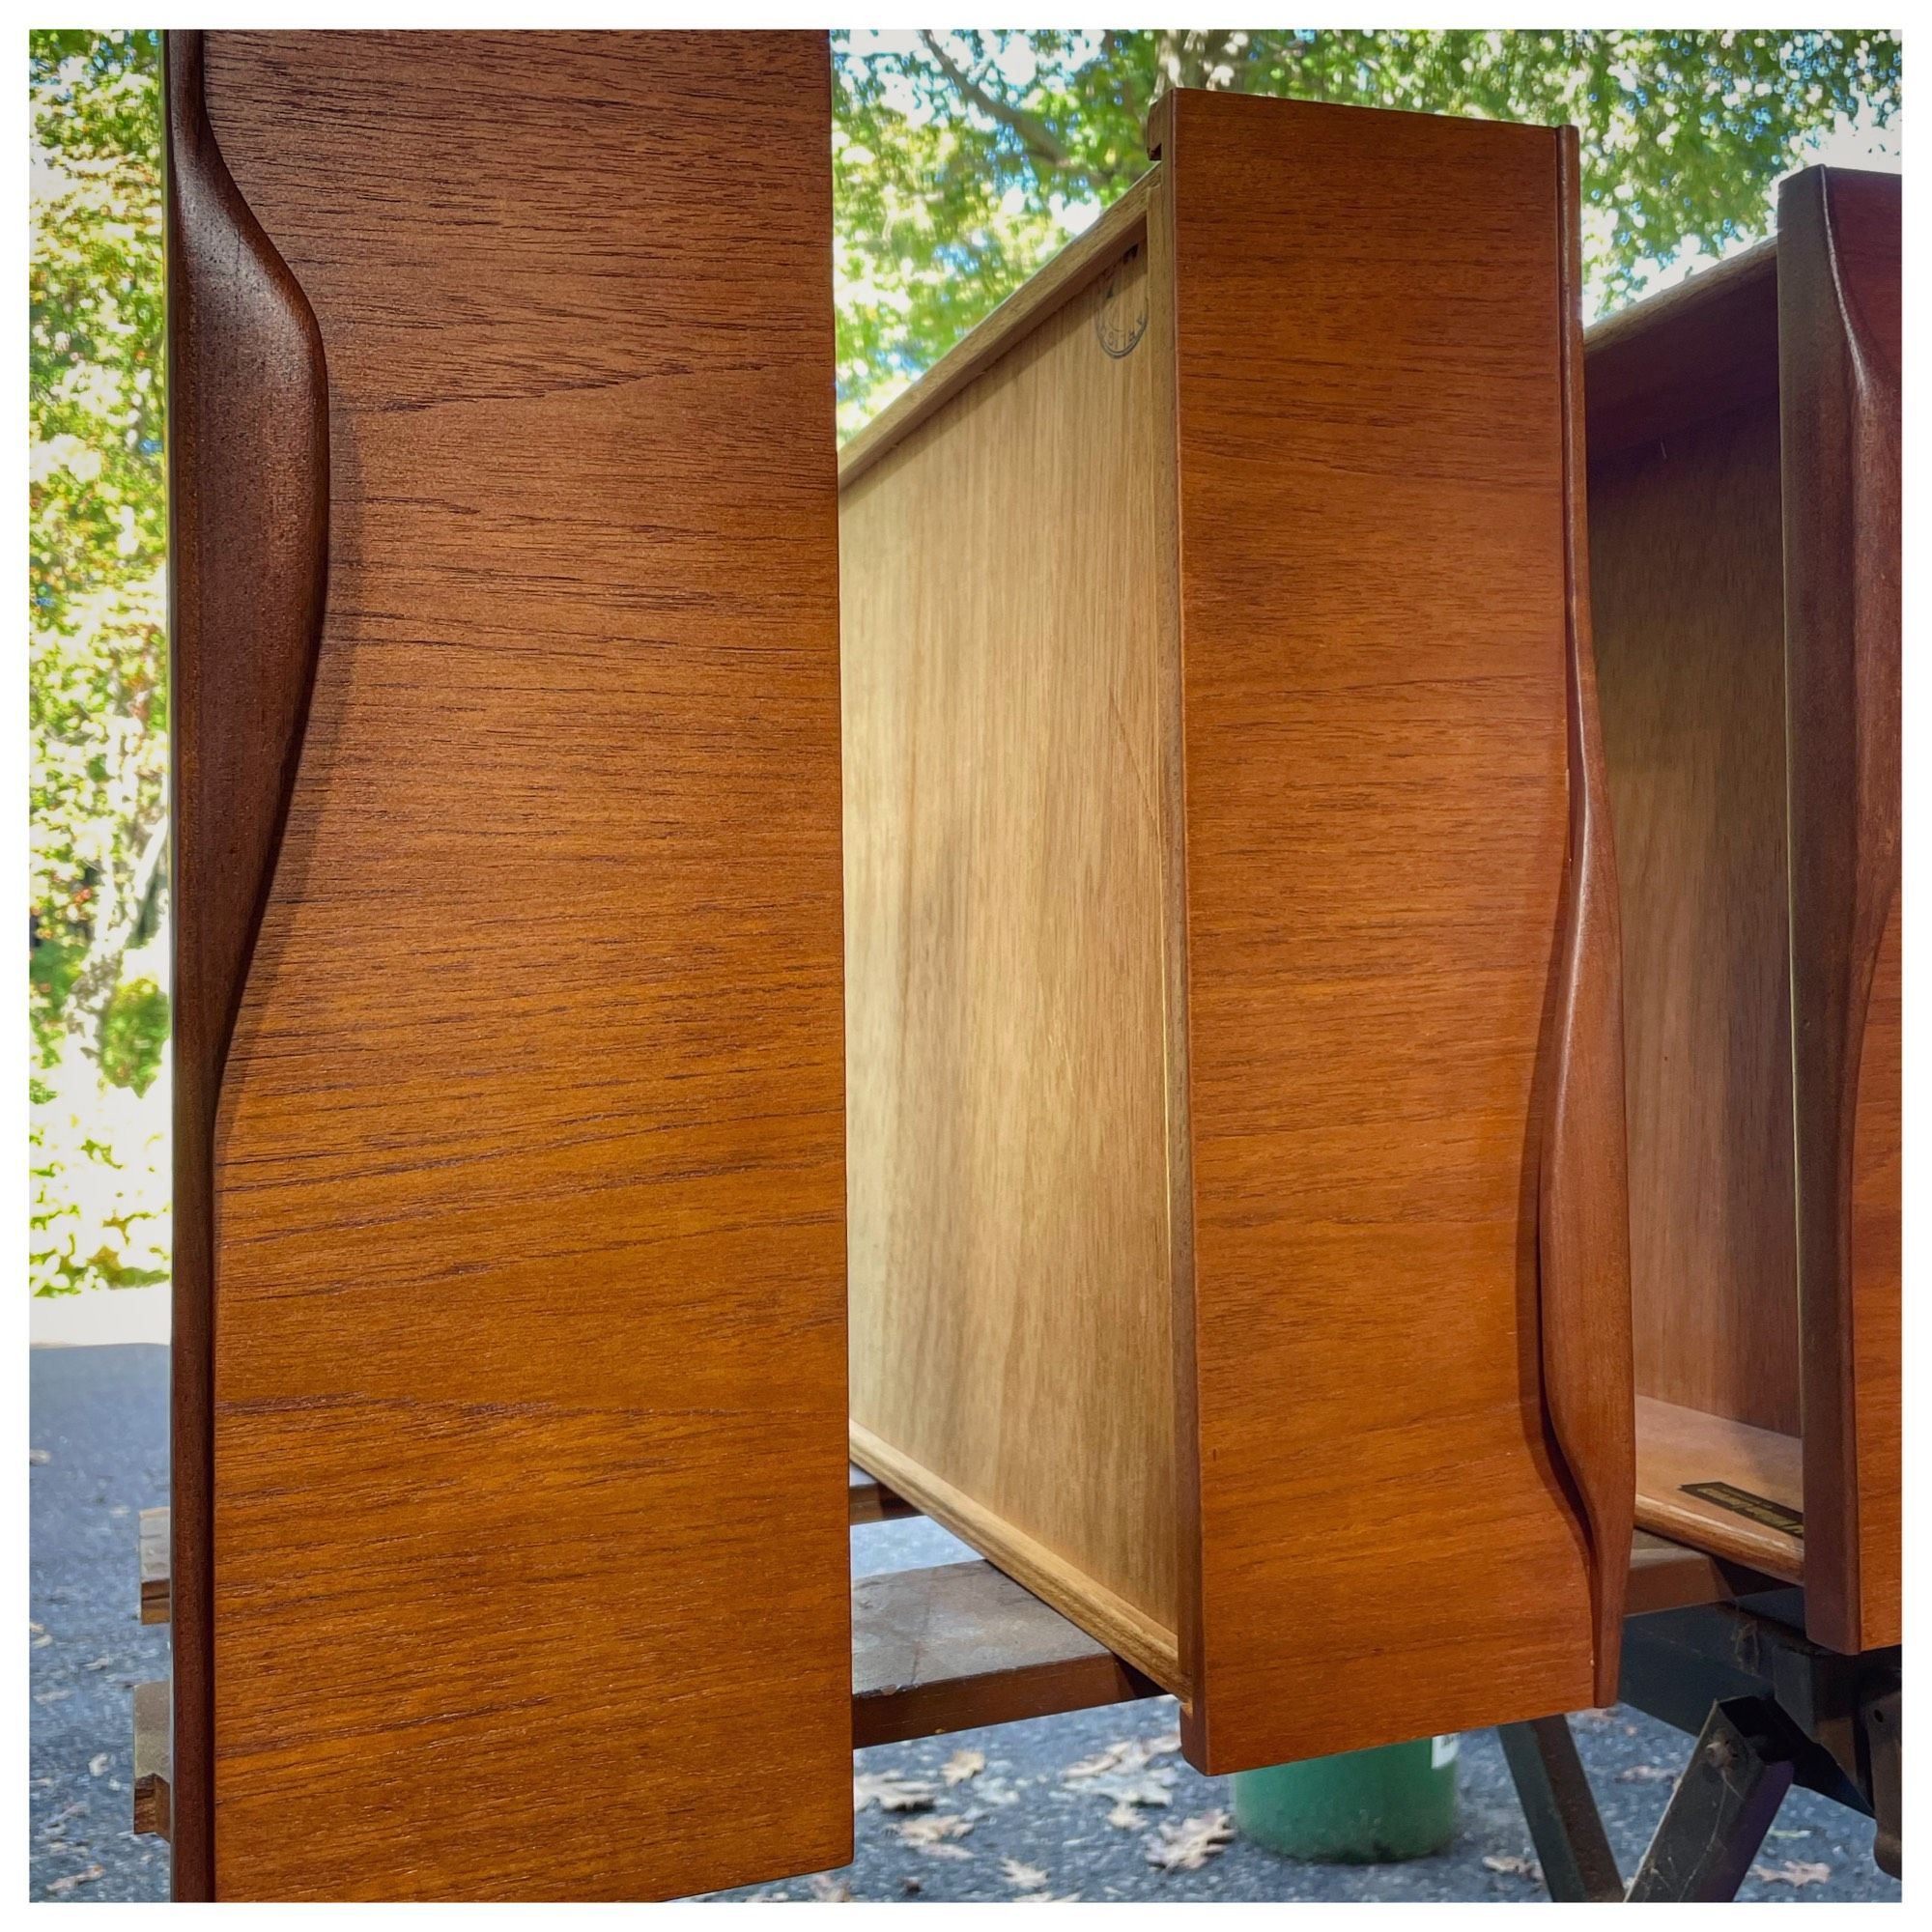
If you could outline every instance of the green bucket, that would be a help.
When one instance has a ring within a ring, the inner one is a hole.
[[[1440,1851],[1455,1834],[1458,1737],[1444,1736],[1238,1774],[1232,1778],[1234,1818],[1242,1836],[1271,1851],[1307,1862],[1391,1863]]]

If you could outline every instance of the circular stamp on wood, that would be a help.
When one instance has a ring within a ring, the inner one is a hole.
[[[1130,355],[1145,334],[1149,317],[1147,271],[1142,243],[1136,242],[1113,269],[1095,321],[1096,335],[1105,353],[1118,359]]]

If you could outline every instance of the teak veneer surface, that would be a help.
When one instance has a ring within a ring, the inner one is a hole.
[[[1193,1256],[1179,1312],[1200,1568],[1194,1671],[1205,1759],[1233,1768],[1573,1708],[1594,1702],[1590,1558],[1542,1430],[1532,1181],[1544,1006],[1551,991],[1567,831],[1564,366],[1566,222],[1555,131],[1180,93],[1166,134],[1176,300],[1181,701]]]
[[[1226,1771],[1597,1702],[1602,1613],[1612,1679],[1632,1484],[1627,1393],[1587,1474],[1622,1526],[1586,1523],[1546,1428],[1539,1191],[1563,1055],[1583,1067],[1562,1103],[1586,1140],[1620,1113],[1621,1054],[1601,1052],[1602,983],[1561,1014],[1564,930],[1596,948],[1615,889],[1565,910],[1574,696],[1583,770],[1595,760],[1594,698],[1566,669],[1579,604],[1566,418],[1577,344],[1561,137],[1555,132],[1182,92],[1162,110],[1155,167],[1123,204],[954,352],[845,457],[842,513],[853,1457],[1184,1699],[1193,1761]],[[1616,1175],[1594,1166],[1581,1193],[1555,1192],[1566,1229],[1607,1228],[1598,1378],[1614,1391],[1628,1342]],[[1614,988],[1615,946],[1585,962]]]
[[[850,1855],[837,589],[827,44],[816,35],[241,34],[210,37],[208,108],[233,177],[314,307],[327,354],[332,475],[327,611],[308,737],[221,1099],[214,1318],[214,1887],[223,1897],[628,1898],[687,1892],[840,1863]]]
[[[1643,1527],[1794,1583],[1804,1579],[1804,1536],[1750,1512],[1754,1500],[1803,1518],[1802,1446],[1797,1436],[1764,1430],[1639,1395],[1636,1405],[1636,1518]],[[1742,1493],[1728,1497],[1693,1494],[1690,1487],[1717,1485]]]
[[[1589,506],[1593,601],[1604,737],[1613,807],[1622,899],[1635,1377],[1640,1394],[1796,1436],[1801,1409],[1793,1179],[1784,769],[1784,683],[1778,425],[1775,399],[1692,424],[1592,465]]]
[[[1804,1478],[1813,1528],[1806,1626],[1814,1638],[1847,1650],[1897,1642],[1901,1634],[1901,1070],[1902,979],[1901,813],[1901,189],[1898,178],[1815,168],[1780,187],[1780,373],[1788,611],[1791,866],[1800,1301],[1806,1357]]]
[[[1635,1350],[1639,1391],[1701,1415],[1705,1431],[1748,1424],[1790,1448],[1789,1502],[1804,1509],[1806,1631],[1842,1652],[1899,1640],[1901,866],[1900,861],[1899,185],[1896,178],[1813,168],[1783,185],[1776,240],[1605,325],[1589,339],[1590,518],[1602,707],[1623,881]],[[1721,1551],[1738,1526],[1721,1512],[1672,1530]]]

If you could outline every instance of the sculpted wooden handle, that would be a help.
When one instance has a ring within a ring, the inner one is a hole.
[[[1537,1268],[1545,1400],[1551,1430],[1591,1540],[1598,1702],[1614,1701],[1634,1507],[1634,1433],[1619,916],[1615,866],[1600,734],[1589,611],[1577,185],[1577,136],[1566,128],[1559,137],[1559,211],[1564,232],[1562,355],[1565,395],[1566,645],[1570,824],[1538,1189]]]
[[[329,488],[327,376],[321,335],[305,297],[230,177],[205,110],[203,35],[172,31],[165,38],[174,945],[173,1634],[175,1893],[206,1899],[213,1888],[212,1723],[213,1220],[213,1153],[223,1071],[283,830],[306,722],[326,597]]]

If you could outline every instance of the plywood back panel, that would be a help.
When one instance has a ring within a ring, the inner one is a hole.
[[[1553,982],[1567,828],[1563,231],[1555,131],[1182,92],[1165,132],[1176,300],[1189,1094],[1193,1155],[1192,1409],[1181,1434],[1183,1484],[1197,1487],[1201,1573],[1190,1753],[1218,1771],[1585,1705],[1594,1698],[1590,1555],[1544,1437],[1538,1352],[1535,1202],[1540,1045]]]
[[[332,478],[327,620],[292,815],[226,1076],[217,1148],[214,1345],[214,1879],[224,1897],[624,1897],[679,1893],[838,1863],[849,1855],[838,753],[827,51],[822,36],[242,35],[211,39],[209,111],[235,180],[313,304],[327,355]]]
[[[1166,1179],[1157,553],[1162,506],[1156,353],[1142,329],[1151,298],[1143,223],[1130,206],[1088,242],[1086,281],[851,482],[842,505],[853,1425],[857,1458],[960,1530],[1164,1683],[1176,1684],[1177,1542]]]
[[[1673,1405],[1796,1436],[1801,1417],[1792,1151],[1790,1003],[1787,950],[1782,557],[1778,428],[1775,400],[1690,424],[1593,465],[1590,485],[1591,564],[1600,696],[1622,886],[1635,1375],[1639,1392]],[[1674,353],[1664,332],[1654,353]]]

